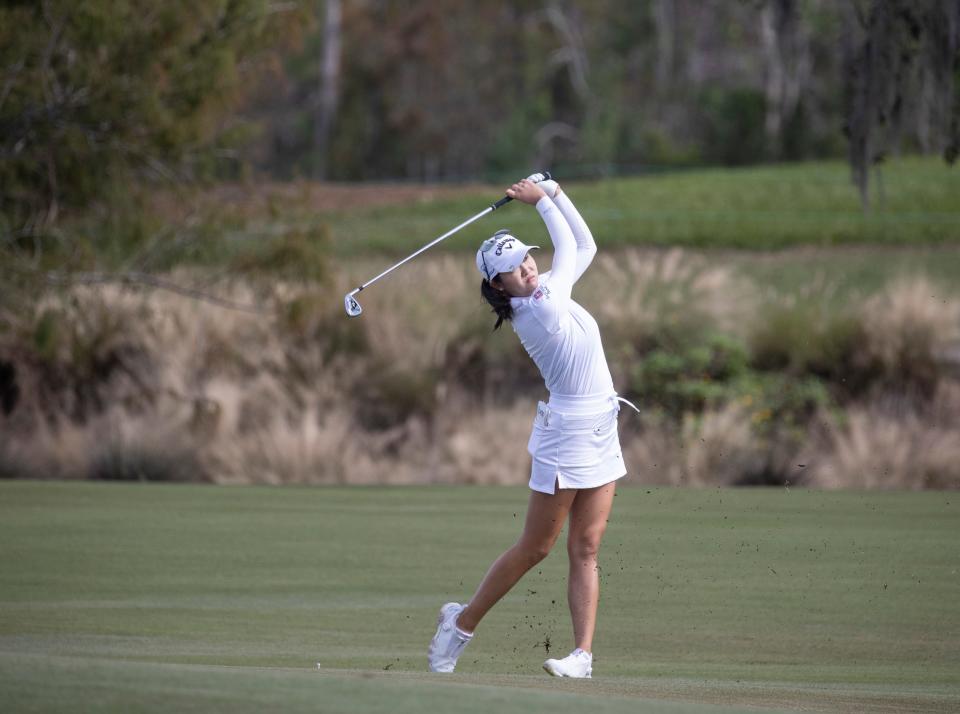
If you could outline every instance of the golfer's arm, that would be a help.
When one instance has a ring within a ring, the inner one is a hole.
[[[575,283],[589,266],[597,252],[597,245],[588,226],[575,206],[564,191],[558,190],[557,195],[552,199],[569,225],[577,244],[576,263],[573,280]]]
[[[569,225],[560,210],[550,198],[545,196],[536,205],[537,210],[546,225],[554,246],[554,254],[551,270],[550,286],[558,298],[569,297],[571,292],[577,265],[577,242]]]

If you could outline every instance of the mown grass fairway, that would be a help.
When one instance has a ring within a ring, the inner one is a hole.
[[[842,493],[787,490],[714,490],[620,489],[602,555],[603,596],[593,681],[550,680],[540,669],[548,638],[551,655],[571,647],[564,591],[565,555],[561,546],[493,611],[452,677],[425,673],[425,652],[438,607],[444,600],[467,597],[489,563],[518,534],[527,494],[523,488],[430,487],[388,488],[248,488],[7,482],[0,484],[0,711],[176,711],[358,711],[691,712],[755,709],[869,712],[908,711],[950,712],[960,710],[960,497],[954,493]]]

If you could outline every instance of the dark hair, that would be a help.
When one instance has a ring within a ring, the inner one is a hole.
[[[513,310],[511,303],[511,296],[503,290],[499,290],[492,286],[488,279],[483,279],[480,287],[482,296],[491,307],[493,312],[497,315],[498,318],[493,330],[499,329],[504,320],[512,320]]]

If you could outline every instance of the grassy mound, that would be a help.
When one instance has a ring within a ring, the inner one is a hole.
[[[863,213],[846,164],[825,162],[735,169],[702,170],[565,185],[603,247],[647,245],[768,250],[800,245],[827,246],[858,244],[912,245],[960,241],[960,173],[934,158],[913,158],[891,161],[883,170],[883,198],[871,212]],[[335,251],[342,257],[377,251],[397,256],[408,253],[472,215],[498,196],[499,186],[463,196],[369,208],[357,207],[327,213]],[[474,249],[479,239],[502,225],[509,226],[519,235],[540,235],[543,231],[539,217],[532,211],[509,205],[464,236],[453,237],[443,244],[447,250]]]

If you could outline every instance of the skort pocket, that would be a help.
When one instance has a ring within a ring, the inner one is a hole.
[[[565,428],[559,447],[559,460],[562,466],[570,468],[586,468],[598,466],[607,459],[610,452],[618,449],[618,438],[616,429],[617,419],[617,411],[610,411],[591,420],[588,428],[583,428],[568,432]]]

